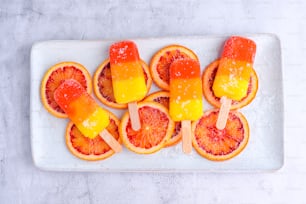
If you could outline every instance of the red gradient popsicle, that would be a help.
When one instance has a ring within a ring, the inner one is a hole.
[[[77,81],[72,79],[68,79],[63,82],[54,92],[54,99],[80,131],[83,135],[91,139],[99,135],[103,138],[106,143],[116,152],[120,152],[122,147],[118,142],[106,129],[106,128],[110,122],[108,112],[100,107],[94,100],[87,92],[83,86]]]
[[[220,62],[212,88],[214,92],[215,96],[221,98],[221,106],[216,126],[217,128],[222,130],[226,125],[228,115],[231,105],[232,100],[236,100],[238,101],[245,97],[247,94],[248,87],[256,51],[256,46],[255,42],[247,38],[236,36],[232,36],[225,42]]]
[[[200,75],[200,66],[198,61],[191,59],[188,58],[184,59],[175,60],[170,66],[170,97],[169,110],[172,120],[177,121],[182,121],[182,135],[183,151],[186,153],[190,153],[192,149],[191,134],[191,122],[199,119],[203,114],[202,87]]]
[[[140,122],[137,105],[137,101],[141,100],[146,96],[147,90],[145,79],[137,47],[135,43],[131,41],[121,41],[123,42],[118,42],[111,45],[109,53],[110,53],[110,62],[113,88],[114,92],[114,96],[117,103],[126,104],[127,102],[130,115],[133,130],[139,130],[141,126]]]

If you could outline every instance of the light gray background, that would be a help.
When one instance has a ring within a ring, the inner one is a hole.
[[[197,0],[181,1],[170,0],[166,1],[157,0],[150,3],[139,1],[103,1],[93,0],[83,1],[63,0],[44,1],[0,0],[0,7],[0,109],[0,203],[140,203],[270,203],[274,204],[285,203],[306,204],[306,136],[304,132],[306,108],[306,81],[306,72],[304,60],[306,56],[306,2],[302,0],[274,1],[248,1],[244,0],[224,1]],[[244,33],[266,33],[276,33],[282,42],[285,100],[285,165],[280,171],[268,173],[147,173],[66,173],[41,171],[34,166],[31,156],[29,113],[30,93],[30,51],[32,44],[38,41],[58,39],[80,39],[93,40],[192,35],[209,35],[213,34],[226,35]]]

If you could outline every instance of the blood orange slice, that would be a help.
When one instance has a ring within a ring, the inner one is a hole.
[[[193,122],[192,126],[193,138],[193,145],[197,152],[202,156],[210,160],[219,161],[227,160],[239,154],[246,146],[248,142],[249,136],[249,128],[248,123],[245,117],[240,113],[236,111],[230,111],[228,119],[226,126],[223,130],[218,130],[215,125],[216,123],[219,111],[217,110],[212,110],[204,113],[204,115],[197,121]]]
[[[104,104],[110,107],[119,109],[123,109],[127,108],[127,104],[120,104],[116,103],[114,96],[112,82],[110,66],[109,59],[106,59],[96,70],[93,78],[93,82],[94,92],[98,99]],[[149,70],[148,65],[143,61],[141,61],[142,66],[148,91],[149,91],[152,84],[152,79]]]
[[[170,96],[168,91],[159,91],[151,94],[144,99],[144,101],[151,101],[156,102],[161,104],[169,110],[169,98]],[[181,128],[181,122],[175,122],[175,127],[173,133],[167,142],[166,141],[165,147],[169,147],[174,145],[180,142],[182,137]]]
[[[212,87],[214,80],[219,64],[219,60],[215,60],[215,61],[208,65],[203,73],[202,77],[203,93],[208,102],[214,106],[218,108],[220,108],[221,104],[220,102],[220,98],[216,97],[213,92]],[[246,98],[245,96],[242,100],[238,101],[233,100],[232,103],[231,109],[234,110],[240,108],[241,108],[247,105],[255,98],[258,88],[258,78],[254,69],[252,69],[251,75]]]
[[[197,55],[191,50],[183,46],[179,45],[169,45],[156,52],[152,58],[150,64],[150,69],[153,81],[162,89],[167,90],[169,90],[169,69],[170,65],[174,60],[184,58],[191,58],[197,60],[198,60]]]
[[[131,126],[130,116],[127,111],[122,118],[119,131],[122,140],[126,147],[130,150],[136,153],[143,154],[148,154],[153,153],[159,150],[164,146],[166,142],[171,136],[173,132],[174,127],[174,123],[171,119],[169,115],[168,110],[162,105],[158,103],[152,102],[138,102],[138,109],[141,125],[141,129],[137,131],[134,131]]]
[[[64,112],[58,105],[55,101],[53,95],[56,89],[64,80],[69,79],[74,79],[84,86],[88,93],[90,93],[92,89],[92,86],[90,74],[84,66],[78,63],[74,62],[61,62],[49,68],[42,79],[40,91],[41,91],[41,99],[44,106],[52,115],[62,118],[66,118],[68,116]]]
[[[75,156],[81,159],[86,160],[92,161],[105,159],[109,157],[115,153],[104,141],[100,136],[98,136],[92,139],[84,136],[77,128],[72,122],[69,122],[66,129],[66,144],[70,152]],[[109,112],[110,116],[110,123],[107,127],[108,132],[112,134],[114,138],[115,138],[120,142],[118,127],[120,122],[116,116]]]

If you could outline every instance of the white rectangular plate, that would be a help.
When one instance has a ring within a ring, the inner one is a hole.
[[[66,147],[64,139],[65,129],[68,120],[56,118],[45,110],[40,100],[40,84],[43,76],[49,67],[62,61],[75,61],[84,65],[89,71],[93,75],[98,65],[108,58],[108,48],[113,41],[49,41],[36,43],[32,48],[31,59],[31,140],[33,160],[36,166],[45,170],[64,171],[159,171],[163,172],[190,171],[217,171],[221,172],[228,171],[267,171],[276,170],[282,167],[284,155],[283,146],[283,137],[284,133],[282,72],[280,40],[275,36],[268,34],[258,34],[254,35],[243,35],[254,40],[257,45],[257,52],[254,67],[259,77],[259,88],[256,97],[252,103],[240,110],[247,118],[250,128],[250,137],[248,145],[239,155],[232,159],[224,162],[212,162],[198,155],[195,150],[189,155],[182,154],[181,145],[163,149],[151,155],[138,155],[124,148],[122,152],[102,161],[92,162],[83,161],[73,156]],[[194,51],[198,56],[202,70],[220,55],[224,41],[229,36],[199,36],[197,37],[182,37],[139,39],[134,39],[138,46],[141,58],[148,63],[155,52],[167,45],[178,44],[185,46]],[[120,117],[123,112],[106,107]],[[205,110],[213,108],[204,100]],[[157,87],[153,85],[150,92],[157,91]]]

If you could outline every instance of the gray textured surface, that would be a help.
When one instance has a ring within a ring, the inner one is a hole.
[[[306,53],[306,4],[303,0],[283,1],[225,1],[219,2],[194,0],[186,1],[155,1],[147,4],[142,1],[100,1],[96,0],[88,1],[57,0],[51,1],[31,1],[1,0],[0,7],[0,83],[0,203],[141,203],[145,201],[149,203],[287,203],[306,203],[306,172],[305,153],[306,137],[303,131],[305,123],[306,83],[306,74],[304,60]],[[273,173],[251,174],[184,173],[168,174],[146,173],[63,173],[41,171],[33,165],[31,155],[29,122],[30,50],[33,42],[56,39],[124,39],[128,38],[191,35],[248,33],[268,32],[277,34],[282,42],[285,94],[285,165],[281,170]]]

